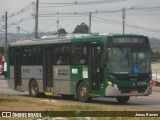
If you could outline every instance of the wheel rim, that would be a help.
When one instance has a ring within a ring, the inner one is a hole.
[[[81,98],[85,98],[85,97],[87,94],[87,88],[86,87],[82,87],[80,91],[80,94]]]
[[[37,92],[38,88],[37,86],[33,84],[32,87],[32,93],[34,96]]]

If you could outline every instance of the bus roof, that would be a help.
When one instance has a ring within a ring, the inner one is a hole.
[[[49,39],[42,39],[28,40],[20,41],[8,44],[10,45],[8,46],[21,46],[36,45],[51,44],[62,43],[77,42],[86,42],[95,41],[104,40],[107,38],[105,37],[112,36],[141,36],[145,37],[143,35],[127,34],[113,34],[115,35],[110,35],[94,36],[89,36],[91,35],[87,36],[85,36],[74,38],[76,37],[69,37],[69,38],[62,36],[64,37],[58,37],[50,38],[49,36]]]
[[[48,39],[44,39],[30,40],[20,41],[8,44],[10,45],[8,46],[21,46],[36,45],[51,44],[62,43],[77,42],[81,42],[94,41],[101,40],[102,36],[84,36],[86,37],[71,38],[63,38],[65,37],[61,38],[55,38],[51,39],[53,38]]]

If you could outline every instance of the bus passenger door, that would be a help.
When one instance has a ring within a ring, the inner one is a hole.
[[[48,91],[49,92],[53,91],[53,48],[49,47],[45,47],[47,48],[44,48],[44,52],[45,50],[43,57],[43,71],[44,73],[43,76],[44,74],[43,79],[43,85],[44,91]]]
[[[20,49],[15,49],[14,62],[14,85],[16,86],[14,86],[16,90],[21,90],[22,81],[21,78],[21,70],[22,60],[22,56],[23,52],[22,54],[23,51]]]
[[[90,82],[91,86],[91,90],[98,90],[100,89],[100,85],[101,75],[100,77],[101,73],[99,72],[101,72],[100,68],[101,60],[100,48],[101,44],[97,42],[93,42],[91,43],[90,56],[91,54],[90,59],[90,64],[91,76],[90,74],[91,84]]]

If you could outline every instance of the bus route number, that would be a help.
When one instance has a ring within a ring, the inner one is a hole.
[[[23,73],[30,73],[30,69],[23,69]]]

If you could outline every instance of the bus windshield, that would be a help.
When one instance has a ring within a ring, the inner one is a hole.
[[[108,48],[108,62],[107,66],[109,70],[111,73],[122,74],[130,74],[134,73],[138,74],[139,73],[147,73],[151,72],[150,63],[150,50],[147,48],[138,47],[134,48],[132,47],[130,48],[118,46],[119,47],[114,47]]]

